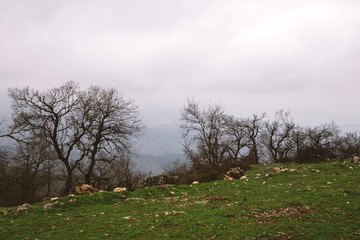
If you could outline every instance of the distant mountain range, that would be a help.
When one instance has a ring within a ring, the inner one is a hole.
[[[169,167],[169,164],[177,160],[186,161],[182,151],[181,138],[181,134],[180,129],[175,126],[169,125],[158,125],[156,126],[148,127],[145,131],[143,136],[137,141],[137,156],[135,157],[135,161],[137,164],[138,169],[146,173],[151,173],[152,176],[157,175],[163,172],[165,168]]]

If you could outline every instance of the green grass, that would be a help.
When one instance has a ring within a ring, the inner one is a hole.
[[[248,180],[220,181],[190,185],[146,188],[131,192],[116,193],[108,192],[80,196],[60,198],[64,205],[45,212],[43,208],[44,203],[34,204],[33,209],[14,215],[10,211],[5,215],[0,213],[0,239],[342,239],[360,239],[360,167],[347,161],[347,163],[335,162],[308,164],[257,165],[247,172]],[[297,170],[293,172],[287,171],[276,174],[267,170],[276,166],[281,166]],[[68,201],[75,198],[75,202]]]

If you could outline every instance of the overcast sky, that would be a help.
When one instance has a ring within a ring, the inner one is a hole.
[[[306,124],[315,124],[334,120],[340,124],[360,124],[360,1],[356,0],[292,0],[228,0],[224,1],[198,0],[133,0],[129,1],[113,0],[92,1],[58,0],[0,0],[0,91],[1,111],[6,112],[9,104],[6,94],[6,88],[30,86],[41,90],[54,87],[73,79],[85,88],[92,84],[116,88],[138,104],[146,122],[159,122],[179,118],[179,112],[188,97],[197,99],[203,102],[223,104],[230,114],[247,117],[252,113],[268,112],[272,113],[277,109],[290,110],[295,119]]]

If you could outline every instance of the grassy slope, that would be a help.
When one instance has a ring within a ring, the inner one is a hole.
[[[280,165],[292,169],[298,169],[293,172],[288,171],[266,176],[266,169],[279,165],[256,165],[247,174],[249,180],[221,181],[196,185],[185,185],[140,189],[134,192],[118,193],[109,192],[83,196],[61,198],[65,205],[46,212],[41,208],[45,203],[33,205],[34,209],[14,215],[0,213],[0,239],[164,239],[329,239],[360,239],[360,180],[360,166],[348,162],[347,164],[338,163],[305,164]],[[77,202],[68,202],[72,198],[76,198]]]

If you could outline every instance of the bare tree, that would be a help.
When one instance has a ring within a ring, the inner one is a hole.
[[[254,113],[252,118],[248,118],[244,120],[243,119],[243,124],[246,129],[245,133],[247,138],[249,141],[249,148],[250,148],[248,157],[251,163],[259,164],[259,157],[261,150],[261,142],[259,138],[260,138],[261,132],[263,125],[263,120],[265,117],[265,113],[264,113],[260,115],[255,114]]]
[[[77,144],[79,144],[81,138],[85,135],[87,128],[90,128],[92,122],[87,122],[85,117],[78,115],[79,111],[85,112],[88,110],[80,108],[80,104],[79,89],[78,85],[73,82],[69,82],[57,88],[50,89],[46,92],[41,92],[28,87],[23,89],[13,88],[7,90],[12,101],[13,119],[12,131],[19,133],[12,136],[19,141],[30,141],[33,136],[28,133],[38,132],[45,136],[47,142],[55,151],[59,160],[63,163],[66,169],[67,176],[65,185],[63,191],[63,195],[68,194],[72,187],[72,183],[73,171],[86,155],[86,153],[82,153],[77,159],[72,159]]]
[[[141,180],[145,178],[145,174],[135,169],[136,166],[134,162],[129,158],[124,157],[120,157],[110,165],[112,170],[113,178],[113,183],[115,183],[117,187],[118,186],[126,187],[129,190],[135,190],[139,185]]]
[[[344,159],[346,158],[350,158],[354,156],[360,156],[360,137],[358,133],[359,132],[346,132],[345,137],[344,135],[341,139],[341,145],[339,145],[339,153],[340,157]]]
[[[270,121],[266,121],[264,125],[264,131],[262,135],[262,141],[268,152],[271,158],[275,162],[279,162],[288,160],[289,154],[294,149],[295,145],[290,137],[294,128],[295,128],[295,124],[290,116],[290,112],[285,112],[282,110],[276,112],[274,120]]]
[[[296,126],[292,132],[291,137],[295,147],[294,146],[295,150],[294,160],[300,162],[305,160],[308,158],[307,153],[308,155],[307,146],[307,141],[308,143],[306,131],[303,127],[297,126]]]
[[[320,159],[337,157],[336,156],[337,147],[340,145],[340,141],[339,133],[340,135],[340,130],[336,124],[333,122],[331,123],[323,124],[319,126],[312,128],[308,128],[306,132],[307,136],[307,140],[308,150],[311,154],[310,158]]]
[[[244,156],[249,154],[249,148],[251,141],[248,137],[248,132],[246,121],[242,119],[237,119],[232,116],[226,116],[225,121],[225,127],[226,141],[228,157],[230,161],[235,162],[241,161],[246,157]]]
[[[16,179],[15,183],[19,184],[17,188],[20,195],[20,202],[33,202],[41,197],[40,189],[49,185],[48,179],[44,178],[44,171],[50,171],[52,175],[54,168],[46,169],[47,163],[56,160],[54,157],[56,156],[52,148],[45,142],[43,137],[33,135],[34,138],[32,142],[17,142],[17,150],[12,159],[13,164],[12,169],[14,175]]]
[[[81,91],[75,82],[68,82],[61,86],[42,92],[27,87],[23,89],[13,88],[7,90],[12,101],[13,117],[12,132],[11,137],[20,142],[29,143],[33,137],[39,135],[44,136],[45,142],[56,152],[56,158],[62,162],[66,172],[66,180],[62,195],[67,195],[72,188],[74,172],[80,168],[84,174],[86,183],[91,181],[96,163],[103,161],[110,161],[115,157],[112,151],[131,153],[131,145],[133,138],[139,134],[143,127],[137,112],[137,108],[132,101],[126,100],[114,89],[105,90],[99,87],[92,87],[86,91]]]
[[[12,179],[10,178],[9,169],[10,169],[9,164],[9,152],[4,149],[0,148],[0,193],[1,191],[0,198],[0,206],[4,206],[9,205],[10,202],[13,202],[11,198],[12,198],[11,193],[11,187]],[[0,138],[3,138],[7,136],[7,134],[5,134],[4,135],[2,126],[4,122],[0,120]]]
[[[144,127],[138,113],[138,108],[131,100],[127,100],[114,89],[105,89],[94,86],[87,90],[83,96],[81,103],[85,109],[91,109],[85,116],[88,121],[92,123],[90,128],[83,130],[87,133],[80,141],[78,145],[80,151],[86,153],[86,161],[79,165],[79,169],[84,175],[85,183],[90,184],[96,178],[94,170],[97,164],[106,163],[110,163],[116,159],[117,155],[112,154],[115,152],[122,156],[129,158],[133,151],[133,145],[134,139],[140,135]]]
[[[218,105],[203,107],[198,103],[193,100],[188,100],[182,112],[182,120],[183,122],[180,127],[183,131],[184,149],[185,154],[195,167],[203,165],[218,165],[226,159],[227,146],[226,142],[225,125],[225,119],[224,108]]]

